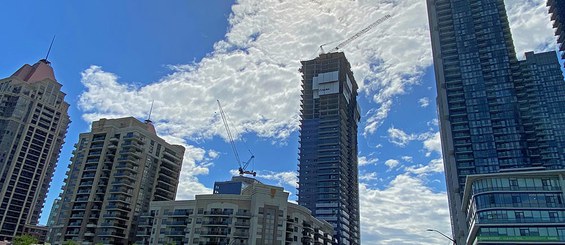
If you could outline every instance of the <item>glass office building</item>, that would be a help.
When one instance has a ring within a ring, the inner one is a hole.
[[[357,143],[357,125],[360,118],[360,110],[356,100],[358,88],[348,61],[343,53],[327,53],[308,61],[302,61],[302,102],[300,127],[299,170],[299,184],[298,203],[310,209],[317,218],[325,220],[333,225],[339,244],[356,245],[360,244],[359,237],[359,209]]]
[[[503,0],[427,0],[436,81],[438,110],[447,188],[454,238],[458,241],[467,240],[468,228],[462,202],[465,197],[464,186],[469,175],[495,173],[508,169],[539,167],[546,169],[558,169],[564,166],[562,131],[565,122],[562,118],[562,106],[565,102],[564,97],[558,95],[565,91],[565,87],[555,52],[541,54],[527,53],[525,61],[518,61],[514,48],[507,16]]]
[[[565,207],[564,198],[565,188],[563,181],[565,174],[565,170],[547,170],[534,169],[523,172],[504,172],[493,174],[477,175],[469,176],[465,191],[463,203],[469,228],[469,236],[465,243],[461,240],[458,244],[565,244]]]

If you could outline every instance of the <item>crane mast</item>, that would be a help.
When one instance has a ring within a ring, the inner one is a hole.
[[[246,162],[242,163],[239,156],[238,151],[236,147],[235,142],[228,123],[227,118],[224,112],[220,102],[221,101],[217,100],[217,103],[219,107],[220,113],[230,144],[239,167],[238,171],[241,176],[245,174],[249,174],[255,176],[256,176],[256,172],[246,170],[246,169],[249,164],[255,157],[252,153],[250,159]]]
[[[383,17],[380,18],[365,28],[355,34],[344,41],[340,43],[334,48],[329,51],[330,53],[333,52],[337,51],[342,48],[346,46],[355,40],[375,27],[379,25],[392,17],[389,13]],[[330,43],[326,44],[320,45],[320,49],[323,54],[324,52],[323,46],[324,46]]]

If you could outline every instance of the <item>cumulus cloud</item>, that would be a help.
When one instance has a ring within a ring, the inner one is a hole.
[[[365,156],[359,156],[358,159],[358,166],[374,165],[375,164],[378,162],[378,158],[369,158]]]
[[[419,164],[415,166],[405,167],[406,172],[414,174],[421,176],[427,175],[433,173],[442,173],[444,170],[443,160],[440,157],[439,159],[435,159],[431,160],[428,164]]]
[[[260,171],[262,172],[258,173],[258,177],[260,178],[277,181],[279,186],[280,185],[284,185],[283,184],[295,187],[298,187],[298,179],[297,172],[293,171],[282,172],[264,171]]]
[[[152,84],[138,86],[118,81],[118,76],[104,70],[99,66],[93,66],[84,71],[82,82],[87,89],[80,97],[79,106],[85,113],[83,117],[89,122],[102,117],[115,117],[129,115],[145,117],[151,100],[155,100],[154,118],[160,122],[160,131],[191,138],[204,138],[223,133],[218,119],[216,99],[221,98],[237,132],[254,132],[263,137],[284,138],[297,129],[300,98],[300,86],[299,61],[314,58],[320,44],[346,39],[385,14],[393,14],[392,18],[343,48],[352,65],[356,79],[365,95],[372,98],[373,103],[366,117],[364,133],[373,133],[387,116],[395,96],[406,93],[408,87],[419,83],[424,72],[432,63],[425,1],[413,0],[379,1],[375,0],[357,1],[241,0],[234,5],[229,20],[230,27],[224,39],[217,42],[212,52],[197,63],[173,66],[172,73]],[[554,41],[543,0],[506,1],[515,42],[519,53],[530,49],[545,50],[552,49]]]
[[[411,162],[413,161],[413,157],[411,156],[402,156],[401,159],[406,162]]]
[[[404,147],[409,143],[412,141],[416,140],[421,141],[427,140],[432,134],[429,132],[427,132],[419,134],[409,134],[407,133],[401,129],[396,128],[393,126],[387,130],[389,142],[390,142],[400,147]]]
[[[361,213],[362,243],[369,245],[407,245],[418,244],[429,245],[446,244],[445,238],[431,234],[425,230],[431,228],[439,230],[446,234],[450,234],[450,225],[446,193],[437,193],[426,187],[421,179],[407,174],[403,174],[395,177],[388,187],[381,189],[373,189],[364,184],[360,184],[360,197]]]
[[[358,177],[360,181],[365,181],[365,182],[379,179],[377,177],[377,173],[373,172],[366,172],[368,173],[363,173],[358,176],[360,177]]]
[[[420,107],[424,108],[429,106],[430,104],[429,98],[428,97],[424,97],[420,99],[419,98],[418,102],[420,106]]]
[[[423,141],[424,148],[427,152],[426,151],[426,156],[430,156],[432,152],[435,152],[441,155],[442,151],[441,146],[441,141],[440,134],[441,133],[437,132],[428,138]]]
[[[390,169],[391,169],[399,165],[400,162],[398,160],[394,159],[388,159],[384,164]]]
[[[198,148],[190,145],[182,144],[186,148],[184,156],[182,169],[180,175],[176,198],[178,200],[189,200],[194,199],[194,196],[200,194],[211,194],[212,190],[206,187],[201,183],[199,181],[197,177],[199,175],[208,173],[208,167],[215,158],[214,154],[206,153],[205,149]],[[175,143],[176,140],[169,137],[165,137],[166,141]]]
[[[553,33],[552,25],[549,20],[548,9],[546,6],[547,1],[543,0],[513,1],[507,0],[505,2],[514,43],[518,57],[523,58],[525,52],[530,51],[551,51],[555,50],[556,44],[556,39]]]

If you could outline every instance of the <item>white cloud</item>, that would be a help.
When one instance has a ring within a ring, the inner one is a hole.
[[[518,57],[522,57],[526,51],[553,51],[556,47],[556,38],[553,34],[553,30],[545,0],[524,0],[520,1],[510,0],[506,0],[505,2],[514,43]]]
[[[435,133],[435,134],[423,141],[424,148],[427,152],[426,151],[426,156],[430,156],[432,152],[436,152],[441,155],[442,154],[441,143],[440,133],[438,132]]]
[[[399,165],[400,162],[398,160],[394,159],[388,159],[384,164],[390,169],[391,169]]]
[[[413,157],[411,156],[402,156],[401,159],[406,162],[411,162],[413,161]]]
[[[178,200],[189,200],[194,199],[194,196],[200,194],[211,194],[212,190],[206,187],[198,181],[197,175],[208,174],[208,168],[211,163],[216,157],[206,157],[207,153],[204,149],[199,148],[189,145],[182,144],[186,148],[184,156],[182,169],[180,175],[176,198]],[[164,137],[168,142],[175,142],[176,140]]]
[[[314,58],[320,44],[346,39],[386,14],[393,14],[392,18],[344,48],[361,89],[375,103],[366,118],[364,133],[373,133],[387,117],[396,96],[406,93],[408,87],[419,83],[425,69],[432,64],[427,16],[425,2],[417,0],[371,1],[308,1],[242,0],[233,6],[229,21],[230,27],[224,39],[217,42],[212,52],[197,63],[173,66],[173,72],[159,81],[145,86],[136,86],[117,82],[119,77],[94,65],[83,72],[82,82],[87,89],[80,97],[79,106],[85,113],[83,118],[90,121],[103,117],[134,116],[145,117],[151,100],[155,100],[154,118],[159,122],[160,132],[166,131],[184,138],[205,138],[224,133],[217,114],[216,98],[222,100],[236,132],[254,132],[261,136],[283,139],[297,129],[298,121],[300,86],[299,61]],[[550,49],[548,45],[554,42],[543,0],[506,1],[518,52],[533,49]]]
[[[375,164],[378,162],[378,158],[368,158],[365,156],[359,156],[358,159],[358,166],[374,165]]]
[[[284,184],[295,187],[298,187],[298,179],[297,172],[294,171],[282,172],[262,171],[257,175],[259,179],[260,178],[277,181],[279,186],[281,186]]]
[[[443,173],[444,169],[443,161],[440,157],[439,159],[435,159],[431,160],[428,164],[424,165],[425,164],[419,164],[415,166],[405,167],[406,172],[407,172],[422,176],[432,173]]]
[[[413,140],[413,136],[408,134],[402,130],[392,127],[387,130],[389,137],[389,141],[394,144],[402,147],[406,146],[409,142]]]
[[[419,134],[409,134],[402,130],[403,129],[394,128],[394,125],[387,130],[388,134],[389,142],[390,142],[400,147],[404,147],[409,143],[412,141],[416,140],[421,141],[427,140],[432,134],[429,132],[427,132]]]
[[[420,99],[419,100],[418,102],[421,108],[422,107],[424,108],[429,106],[430,102],[428,97],[424,97]]]
[[[359,178],[360,181],[365,181],[365,182],[374,180],[378,180],[377,175],[375,172],[367,172],[369,173],[364,173],[360,174],[358,178]]]
[[[388,187],[383,189],[374,189],[370,188],[365,184],[360,184],[360,199],[361,213],[362,243],[368,245],[408,245],[417,244],[428,245],[447,244],[444,238],[425,231],[430,228],[439,230],[446,234],[450,234],[450,225],[446,193],[435,193],[429,188],[418,178],[404,174],[395,177]]]

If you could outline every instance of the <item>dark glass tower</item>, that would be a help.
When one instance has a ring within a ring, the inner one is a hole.
[[[555,76],[561,70],[554,66],[556,59],[554,52],[553,63],[546,61],[547,54],[534,55],[528,52],[526,61],[519,62],[516,56],[503,0],[427,0],[438,97],[437,98],[445,173],[454,238],[462,245],[466,241],[469,218],[465,216],[462,202],[467,175],[495,173],[503,170],[542,167],[539,169],[554,169],[564,167],[563,148],[557,149],[564,141],[563,137],[548,135],[560,130],[565,123],[559,116],[550,115],[549,111],[559,111],[565,100],[545,94],[552,89],[556,93],[565,86],[563,79]],[[544,82],[550,79],[554,85]]]
[[[547,5],[549,8],[549,12],[551,15],[551,20],[554,20],[555,35],[558,37],[557,41],[559,44],[559,50],[563,52],[565,49],[565,2],[561,0],[548,0]],[[565,53],[562,53],[562,59],[565,59]]]
[[[359,215],[358,171],[357,152],[357,125],[360,118],[360,110],[356,100],[358,88],[348,61],[343,53],[327,53],[308,61],[302,61],[302,98],[299,158],[299,189],[298,200],[299,204],[310,209],[317,218],[330,222],[334,227],[339,244],[353,245],[360,245]]]
[[[70,120],[67,112],[69,104],[64,101],[65,93],[61,92],[62,85],[55,79],[54,73],[49,61],[43,59],[32,65],[27,64],[23,66],[11,76],[0,80],[0,241],[11,240],[15,236],[20,235],[38,224],[39,219],[66,133]]]

